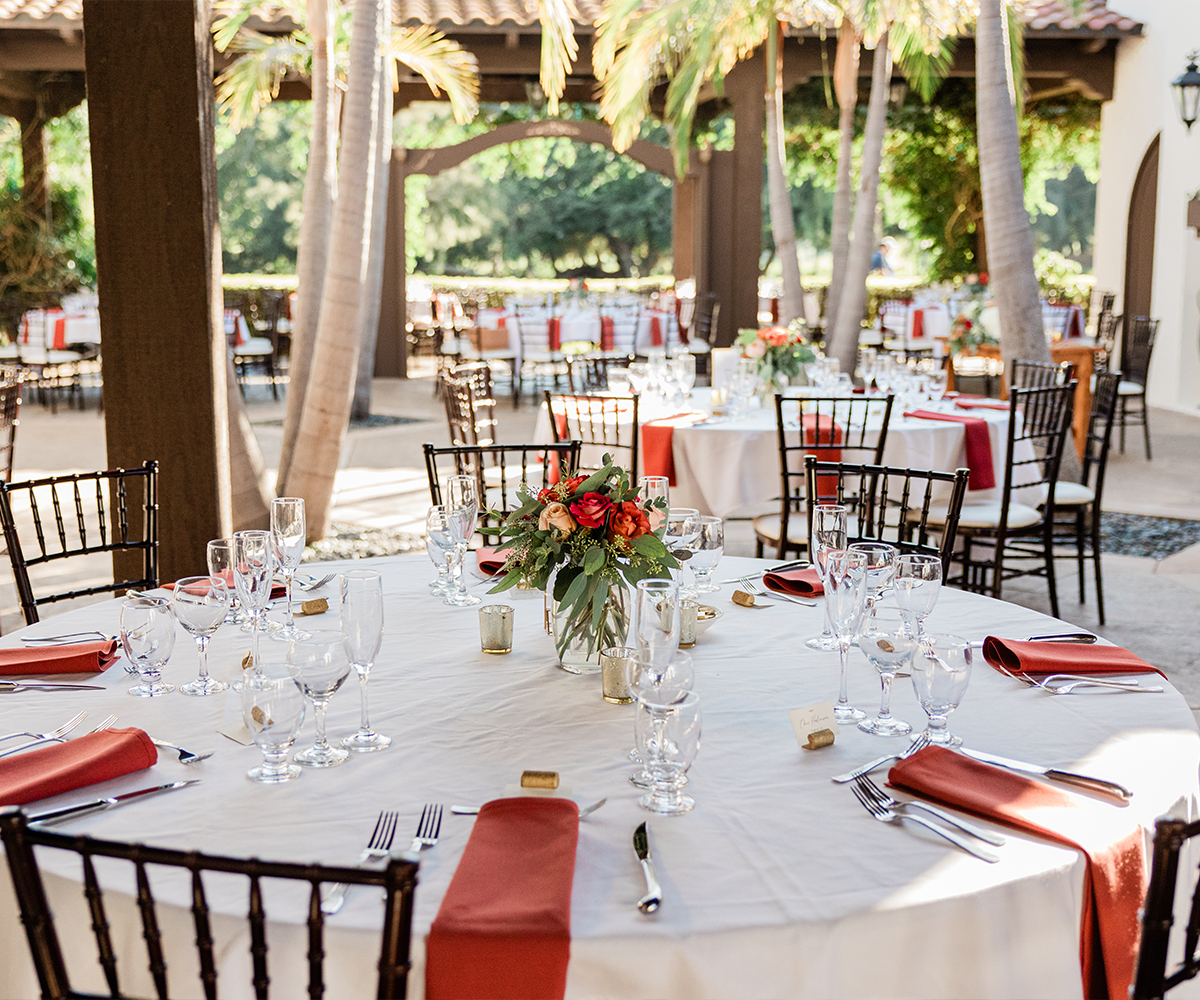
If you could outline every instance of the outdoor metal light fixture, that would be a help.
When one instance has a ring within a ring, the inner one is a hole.
[[[1189,131],[1200,115],[1200,72],[1196,61],[1200,56],[1200,51],[1193,51],[1187,56],[1189,63],[1185,72],[1173,81],[1172,85],[1175,90],[1177,106],[1181,119]]]

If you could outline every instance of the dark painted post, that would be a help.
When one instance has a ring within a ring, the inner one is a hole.
[[[405,184],[407,176],[406,151],[397,147],[393,151],[390,168],[381,304],[375,355],[375,377],[407,377],[406,304],[406,283]]]

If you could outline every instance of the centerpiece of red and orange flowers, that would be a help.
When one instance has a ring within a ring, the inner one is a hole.
[[[735,343],[742,348],[742,357],[757,361],[759,383],[764,396],[787,388],[790,380],[799,377],[804,364],[813,361],[816,356],[811,347],[802,340],[802,324],[795,324],[791,327],[775,326],[756,330],[752,329],[740,329]]]
[[[610,456],[605,454],[602,468],[592,474],[572,476],[535,492],[524,484],[517,490],[522,505],[509,514],[500,528],[488,530],[500,536],[497,545],[508,551],[502,579],[489,593],[500,593],[519,584],[545,591],[553,600],[555,641],[562,666],[573,673],[598,668],[601,649],[625,644],[629,619],[627,589],[643,579],[662,576],[679,564],[662,543],[667,511],[663,500],[646,501],[626,471],[614,465]]]

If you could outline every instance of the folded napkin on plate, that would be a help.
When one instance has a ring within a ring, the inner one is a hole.
[[[500,549],[481,546],[476,552],[478,568],[481,573],[486,576],[493,576],[500,572],[512,550],[506,548]]]
[[[769,572],[763,575],[763,583],[771,590],[783,593],[807,597],[823,597],[823,586],[814,567],[807,568],[789,570],[778,572]]]
[[[27,648],[13,648],[0,650],[0,675],[94,673],[106,670],[119,657],[119,644],[115,639],[57,646],[31,646]]]
[[[1010,406],[1007,402],[999,400],[983,398],[960,398],[955,401],[956,408],[969,410],[981,408],[1008,411]]]
[[[139,728],[105,730],[0,759],[0,805],[19,805],[61,794],[147,768],[157,763],[157,751],[149,737]]]
[[[956,422],[964,425],[966,449],[966,460],[969,471],[968,490],[989,490],[995,488],[995,476],[989,428],[986,420],[973,416],[918,410],[904,413],[904,417]]]
[[[676,473],[673,456],[673,432],[676,427],[687,427],[707,418],[707,414],[698,412],[686,412],[644,423],[641,428],[642,440],[642,455],[643,475],[668,476],[669,485],[676,486]]]
[[[1083,899],[1080,953],[1084,995],[1124,1000],[1135,969],[1139,935],[1138,910],[1147,891],[1142,830],[1136,820],[1116,806],[1057,788],[1038,780],[982,763],[940,747],[929,747],[894,765],[889,773],[890,785],[1082,851],[1087,860]]]
[[[1123,647],[1076,643],[1040,641],[1022,641],[991,636],[985,640],[983,649],[984,657],[991,666],[1013,674],[1045,674],[1062,673],[1095,674],[1111,673],[1118,674],[1155,672],[1167,676],[1160,670]]]
[[[560,998],[564,995],[570,948],[570,905],[578,830],[578,806],[568,798],[514,797],[487,802],[480,810],[470,837],[426,941],[426,997],[430,1000],[462,1000],[466,998]]]

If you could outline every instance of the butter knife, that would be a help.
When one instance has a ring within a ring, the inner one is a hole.
[[[84,684],[55,683],[17,682],[0,681],[0,694],[13,693],[25,690],[76,690],[87,689],[104,690],[103,686]]]
[[[143,789],[107,798],[102,798],[79,804],[28,815],[27,819],[30,824],[52,825],[110,809],[138,799],[182,788],[199,783],[200,779],[191,779]]]
[[[963,747],[958,748],[965,755],[979,761],[1012,770],[1041,776],[1118,798],[1123,802],[1129,801],[1133,793],[1123,786],[1115,782],[1054,768],[1049,768],[978,751]]]
[[[633,844],[641,865],[647,888],[647,893],[638,901],[637,906],[642,913],[653,913],[660,907],[662,895],[661,888],[656,877],[649,851],[647,826],[644,821],[635,830],[633,836]]]

